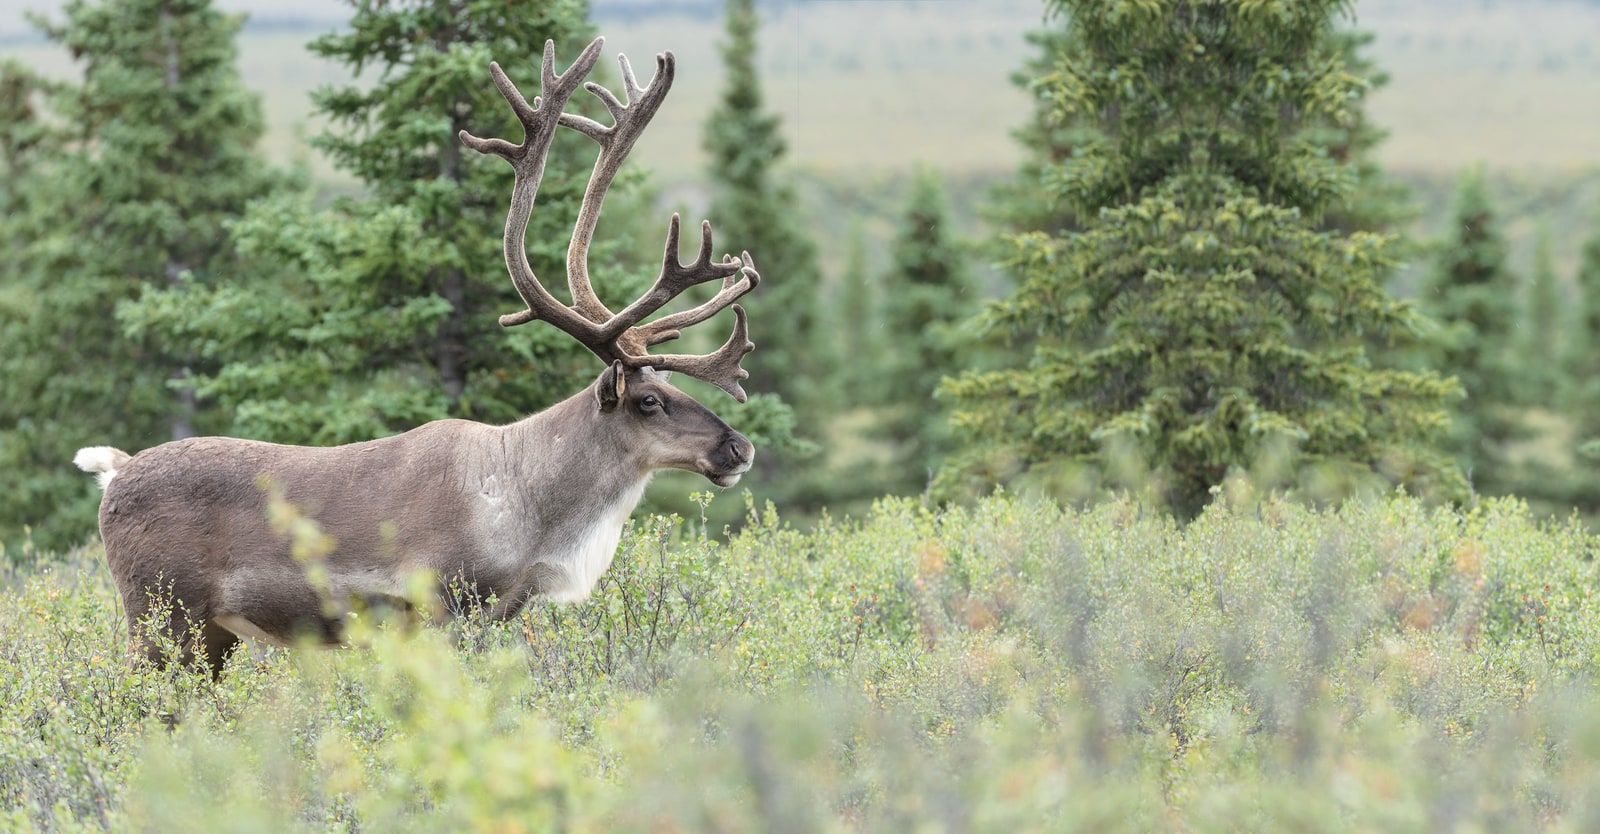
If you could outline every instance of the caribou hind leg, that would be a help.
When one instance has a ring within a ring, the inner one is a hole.
[[[200,639],[205,656],[205,661],[214,679],[219,679],[227,659],[240,644],[240,638],[214,621],[208,621],[201,628]]]
[[[213,679],[219,679],[227,659],[240,642],[236,635],[213,620],[200,618],[171,603],[157,604],[150,594],[144,594],[142,604],[134,604],[132,596],[127,598],[128,621],[131,638],[130,661],[135,664],[147,663],[163,670],[172,659],[181,665],[196,668],[202,661]]]

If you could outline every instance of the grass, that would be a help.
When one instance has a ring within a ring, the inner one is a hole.
[[[266,650],[237,654],[221,678],[124,666],[118,606],[96,547],[9,565],[0,631],[0,801],[9,830],[980,831],[1586,831],[1600,823],[1600,722],[1596,540],[1575,526],[1534,523],[1516,501],[1491,502],[1469,512],[1427,508],[1404,496],[1321,511],[1240,495],[1184,528],[1125,501],[1077,511],[1003,495],[965,509],[934,511],[907,500],[880,501],[868,519],[794,531],[765,510],[725,543],[673,519],[638,520],[595,597],[580,606],[537,606],[507,624],[464,618],[445,628],[357,627],[350,651]]]

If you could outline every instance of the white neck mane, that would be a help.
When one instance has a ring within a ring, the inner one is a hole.
[[[535,598],[555,602],[579,602],[586,599],[612,562],[626,523],[638,503],[649,480],[648,475],[615,499],[615,503],[603,510],[592,524],[565,547],[536,557],[540,563],[555,570],[539,572],[545,577]]]

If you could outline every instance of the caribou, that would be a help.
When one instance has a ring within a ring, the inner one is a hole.
[[[661,271],[645,293],[615,313],[598,298],[589,278],[588,255],[605,196],[622,163],[667,96],[676,71],[672,52],[658,54],[655,76],[641,88],[626,57],[618,55],[626,101],[587,78],[605,43],[598,37],[559,75],[552,41],[544,45],[540,96],[529,103],[496,62],[488,72],[523,128],[522,143],[459,133],[464,146],[509,161],[515,172],[503,237],[505,266],[527,309],[499,318],[505,328],[541,320],[569,335],[601,359],[605,368],[583,392],[508,426],[442,419],[391,437],[333,447],[302,447],[223,437],[181,439],[131,454],[106,446],[81,449],[75,465],[98,476],[103,491],[98,520],[107,560],[125,607],[135,657],[162,663],[166,656],[151,630],[199,638],[183,641],[184,663],[203,658],[215,673],[243,637],[281,645],[304,638],[337,645],[352,607],[365,600],[403,601],[410,578],[424,571],[435,583],[468,582],[493,617],[509,618],[531,601],[582,601],[609,567],[626,524],[654,471],[670,468],[696,472],[723,489],[734,485],[753,463],[752,442],[669,381],[674,372],[705,381],[745,403],[743,357],[756,347],[748,338],[746,313],[737,301],[761,281],[749,253],[713,259],[711,226],[703,222],[698,256],[686,265],[679,258],[680,219],[670,218]],[[563,303],[537,279],[526,256],[526,232],[553,139],[561,125],[594,141],[600,148],[567,250],[566,271],[571,303]],[[314,583],[285,533],[268,523],[270,495],[277,495],[316,522],[334,544]],[[651,349],[730,308],[735,320],[730,338],[709,354],[651,354]],[[612,125],[564,111],[580,83],[604,104]],[[720,288],[699,305],[646,321],[692,287],[720,280]]]

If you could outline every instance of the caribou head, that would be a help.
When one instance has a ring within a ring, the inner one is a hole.
[[[717,486],[725,488],[734,486],[753,463],[754,445],[698,401],[667,382],[670,374],[647,367],[633,371],[617,360],[594,384],[595,402],[607,433],[619,447],[631,450],[639,467],[649,470],[671,468],[700,473]]]
[[[669,222],[661,270],[651,288],[617,313],[601,302],[590,281],[588,255],[606,194],[626,156],[663,103],[675,76],[675,59],[670,52],[657,55],[657,71],[647,87],[641,87],[626,56],[618,56],[627,102],[599,84],[584,81],[598,59],[604,40],[597,37],[562,75],[555,72],[553,41],[545,44],[541,77],[543,93],[530,104],[497,63],[489,65],[492,79],[525,131],[521,144],[460,131],[460,141],[477,152],[499,156],[512,165],[515,175],[503,239],[506,267],[527,309],[500,317],[503,328],[542,320],[573,337],[610,366],[595,383],[597,407],[610,435],[648,469],[675,468],[698,472],[722,488],[734,485],[753,462],[754,445],[700,404],[666,381],[673,370],[715,385],[742,403],[747,397],[739,381],[749,376],[739,363],[755,346],[748,338],[746,313],[735,301],[758,286],[760,278],[749,252],[714,260],[711,224],[703,221],[698,256],[686,265],[679,258],[681,220],[675,212]],[[524,237],[557,126],[565,126],[593,139],[601,149],[583,197],[565,262],[571,305],[556,299],[536,277],[527,259]],[[648,348],[679,338],[683,329],[699,324],[730,306],[736,318],[733,332],[718,350],[705,355],[649,354]],[[610,127],[563,110],[580,83],[603,103],[614,120]],[[698,306],[642,323],[689,288],[719,280],[717,294]]]

